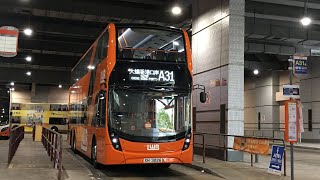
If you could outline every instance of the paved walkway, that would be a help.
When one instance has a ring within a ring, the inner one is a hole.
[[[262,169],[258,167],[251,167],[249,163],[237,162],[228,162],[215,159],[211,158],[206,158],[206,162],[204,165],[202,162],[202,156],[195,155],[194,158],[193,166],[195,166],[198,168],[202,168],[206,171],[212,173],[217,174],[222,177],[229,180],[258,180],[256,179],[263,180],[288,179],[291,179],[288,177],[282,177],[275,175],[267,173],[267,169]]]
[[[6,180],[30,180],[57,179],[57,170],[52,168],[52,164],[49,159],[41,143],[37,142],[33,142],[31,136],[27,134],[20,144],[12,161],[8,168],[1,168],[1,179]]]
[[[7,168],[7,164],[8,156],[7,158],[8,152],[8,140],[1,138],[0,139],[0,174],[3,174],[1,173],[3,169]]]
[[[11,163],[7,169],[7,161],[6,156],[1,156],[0,170],[1,180],[56,180],[57,176],[58,170],[53,168],[53,162],[50,161],[50,158],[47,154],[41,142],[34,142],[32,139],[31,134],[26,134],[25,139],[21,142],[17,151]],[[85,180],[92,179],[90,170],[85,167],[73,156],[70,153],[67,149],[63,149],[63,180]],[[1,152],[7,152],[8,145],[6,148],[0,148]],[[7,144],[7,142],[3,144]],[[66,142],[63,143],[66,144]]]
[[[244,152],[244,162],[228,162],[206,157],[206,164],[202,164],[202,156],[195,155],[193,165],[195,168],[202,169],[209,172],[218,174],[226,179],[233,180],[257,180],[255,179],[264,180],[285,180],[290,179],[291,170],[290,159],[290,152],[288,149],[287,154],[287,176],[280,176],[267,173],[268,165],[269,167],[270,156],[264,156],[260,155],[258,163],[254,163],[253,167],[251,167],[250,162],[250,154]],[[295,180],[319,180],[320,174],[320,155],[319,150],[312,149],[308,149],[294,148],[294,154]]]
[[[26,134],[25,139],[21,142],[16,154],[8,168],[7,169],[8,140],[0,140],[0,180],[53,180],[57,179],[57,170],[53,168],[53,164],[50,160],[41,142],[33,142],[30,134]],[[287,177],[274,175],[267,173],[267,169],[270,158],[270,156],[259,156],[259,163],[254,163],[254,167],[250,167],[250,155],[245,153],[244,158],[244,162],[226,162],[211,158],[206,158],[206,163],[202,164],[202,157],[197,155],[194,156],[193,167],[202,170],[217,174],[225,179],[236,180],[278,180],[285,180],[290,179],[290,152],[288,149],[287,154]],[[295,151],[295,179],[310,180],[318,180],[320,176],[320,152],[319,154],[320,144],[308,144],[305,143],[296,145]],[[90,168],[92,167],[80,157],[72,155],[66,141],[64,141],[63,160],[63,180],[82,180],[95,179]],[[99,179],[105,179],[102,175]]]
[[[316,150],[320,150],[320,143],[298,143],[300,144],[295,144],[294,146],[301,149],[307,149]],[[289,149],[289,144],[288,147]]]

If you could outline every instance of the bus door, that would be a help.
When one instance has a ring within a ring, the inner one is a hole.
[[[93,118],[92,119],[92,126],[95,127],[95,135],[96,139],[97,147],[98,152],[103,152],[105,143],[106,133],[105,125],[106,123],[106,91],[102,90],[97,94],[96,93],[95,101]],[[99,159],[99,155],[103,155],[105,153],[98,153],[98,157]]]

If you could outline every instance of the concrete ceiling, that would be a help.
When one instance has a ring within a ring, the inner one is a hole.
[[[271,70],[283,70],[287,69],[287,58],[295,53],[299,53],[311,56],[311,50],[320,50],[320,1],[316,0],[309,0],[307,4],[305,0],[246,0],[246,8],[245,45],[245,67],[252,70],[253,67],[260,66],[262,70],[268,71]],[[312,21],[312,25],[305,27],[300,23],[300,19],[305,15],[305,3],[307,6],[307,16],[311,17]],[[257,57],[263,54],[266,57],[263,59]],[[256,59],[256,61],[252,61],[252,59]],[[312,58],[317,60],[317,57]]]
[[[69,0],[13,0],[1,0],[0,13],[0,20],[0,25],[13,25],[21,30],[29,26],[33,28],[34,32],[33,37],[27,37],[21,33],[19,43],[19,55],[14,58],[0,58],[0,68],[5,69],[8,67],[20,69],[24,68],[44,71],[51,70],[61,74],[56,70],[69,72],[80,57],[92,43],[108,22],[133,23],[144,23],[187,28],[191,28],[191,18],[192,0],[112,0],[92,0],[94,1],[80,0],[75,1]],[[262,63],[269,64],[261,67],[274,67],[274,69],[281,69],[286,68],[285,61],[289,55],[296,53],[303,53],[310,56],[310,51],[320,49],[320,0],[309,0],[307,7],[308,14],[313,20],[313,25],[303,28],[299,21],[304,14],[305,8],[305,0],[246,0],[245,57],[246,69],[249,69]],[[172,16],[170,12],[173,3],[179,3],[183,8],[183,15],[176,17]],[[33,62],[27,63],[23,58],[28,55],[33,55]],[[6,78],[2,81],[11,82],[10,78]],[[30,82],[25,80],[23,83]]]
[[[0,18],[0,26],[8,25],[17,27],[22,32],[25,27],[31,27],[35,33],[30,37],[26,36],[21,32],[19,36],[19,51],[17,56],[13,58],[6,58],[0,57],[0,71],[15,68],[20,74],[24,74],[23,69],[38,71],[39,76],[48,76],[48,84],[56,82],[56,80],[50,81],[50,77],[46,74],[41,74],[40,71],[53,71],[60,75],[64,71],[69,72],[71,68],[75,65],[81,56],[90,46],[109,22],[124,23],[144,23],[165,26],[170,26],[186,28],[191,28],[191,0],[179,0],[175,1],[169,0],[92,0],[76,0],[78,1],[69,0],[1,0],[0,5],[0,17],[6,18]],[[183,7],[183,12],[181,16],[172,16],[171,11],[171,7],[176,3]],[[20,79],[10,75],[0,78],[0,82],[20,81]],[[31,55],[33,59],[31,63],[25,61],[24,59],[27,55]],[[29,78],[20,83],[29,83],[37,79]],[[62,83],[67,83],[63,79]]]

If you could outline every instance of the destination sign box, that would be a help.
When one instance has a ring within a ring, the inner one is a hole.
[[[130,80],[135,81],[144,81],[163,82],[175,82],[174,72],[173,71],[165,70],[160,70],[142,69],[137,69],[129,68],[128,70],[129,78]]]

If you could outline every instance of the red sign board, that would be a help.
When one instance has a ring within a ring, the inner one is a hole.
[[[296,101],[292,100],[288,100],[285,104],[285,140],[292,143],[294,142],[298,142],[298,109]]]
[[[243,137],[235,137],[234,140],[233,148],[234,150],[243,151],[253,154],[257,154],[268,155],[269,153],[269,140],[267,139],[248,138]]]
[[[2,26],[4,27],[0,27],[0,56],[7,57],[13,57],[17,55],[18,43],[19,30],[17,28],[10,26]]]

